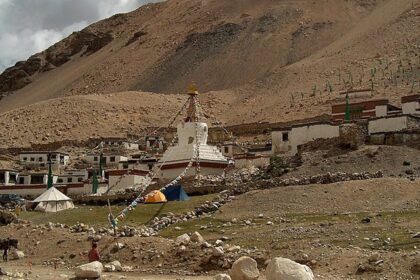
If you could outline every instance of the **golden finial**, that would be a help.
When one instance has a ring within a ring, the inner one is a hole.
[[[189,86],[187,94],[188,93],[190,95],[198,95],[198,90],[196,85],[194,84],[196,83],[193,83]]]

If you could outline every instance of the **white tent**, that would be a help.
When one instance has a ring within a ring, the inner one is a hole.
[[[34,200],[33,202],[38,204],[34,210],[45,212],[56,212],[68,209],[74,208],[74,205],[71,199],[58,190],[54,187],[47,190]]]

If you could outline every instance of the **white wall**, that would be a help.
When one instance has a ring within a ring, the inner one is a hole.
[[[30,166],[37,166],[42,165],[47,166],[48,158],[48,154],[46,153],[20,153],[19,156],[20,163],[23,165]],[[59,165],[66,166],[69,162],[69,157],[68,155],[56,154],[52,154],[51,161],[52,161],[52,165],[56,166]],[[60,156],[64,157],[62,161],[60,160]]]
[[[339,126],[328,124],[318,124],[310,125],[294,127],[290,130],[278,131],[272,131],[272,150],[274,154],[283,153],[291,155],[295,155],[298,151],[297,146],[307,143],[316,139],[327,139],[337,137],[339,137]],[[283,141],[283,132],[289,132],[288,141]]]
[[[139,144],[126,142],[123,142],[122,144],[125,149],[138,150],[139,148]]]
[[[146,183],[148,179],[144,176],[136,175],[126,175],[121,178],[121,176],[110,176],[109,179],[108,184],[111,189],[111,186],[113,190],[118,190],[127,188],[135,185],[138,184]],[[121,181],[118,180],[122,179],[121,180]]]
[[[4,183],[0,183],[0,184],[5,185],[13,185],[16,183],[12,181],[11,182],[11,177],[14,177],[17,184],[17,179],[18,173],[16,172],[5,170],[4,171],[0,171],[1,172],[4,174]]]
[[[221,151],[223,156],[232,157],[233,157],[233,145],[231,144],[226,144],[221,147]],[[224,150],[227,149],[227,151]]]
[[[408,123],[407,116],[399,116],[397,117],[383,118],[379,119],[369,120],[368,127],[368,131],[369,135],[373,133],[387,132],[400,131],[408,128]]]
[[[403,114],[419,114],[420,112],[416,110],[419,109],[420,109],[420,102],[418,101],[413,101],[415,102],[411,102],[403,103],[402,106],[402,110]]]
[[[20,175],[19,173],[17,180],[17,184],[20,184],[20,178],[24,178],[23,184],[27,185],[31,184],[35,184],[32,181],[32,175],[30,174]],[[46,173],[45,175],[41,175],[43,176],[43,180],[42,184],[47,184],[48,179],[48,175]],[[57,183],[58,176],[57,175],[53,175],[53,182],[54,184]]]
[[[121,162],[125,162],[129,159],[127,157],[118,155],[108,155],[102,157],[105,158],[105,162],[106,166],[114,165],[118,165]],[[99,166],[99,155],[88,155],[84,157],[85,161],[90,164]],[[111,162],[111,160],[110,162],[111,157],[115,157],[115,160]],[[97,159],[95,162],[95,158]]]
[[[180,168],[168,169],[161,170],[159,175],[159,179],[161,179],[164,181],[169,181],[173,180],[182,173],[185,169],[185,167]],[[220,168],[202,167],[200,169],[200,173],[202,176],[207,175],[224,175],[225,173],[224,169]],[[193,177],[196,175],[196,169],[193,165],[187,172],[184,178]]]
[[[387,115],[387,105],[377,105],[375,108],[375,113],[376,117],[382,117]]]

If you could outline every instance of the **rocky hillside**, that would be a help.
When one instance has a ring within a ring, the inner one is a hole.
[[[41,107],[56,110],[66,101],[55,102],[54,98],[91,96],[126,91],[150,92],[147,98],[159,102],[160,96],[153,93],[179,93],[194,81],[205,94],[205,100],[215,100],[209,110],[223,122],[233,124],[263,121],[281,121],[310,117],[329,112],[330,104],[338,99],[340,91],[351,88],[374,88],[375,97],[386,97],[397,103],[402,95],[419,92],[420,63],[420,1],[364,0],[335,1],[331,0],[309,1],[233,0],[229,1],[213,0],[169,0],[165,2],[146,5],[130,13],[117,15],[99,22],[71,35],[55,45],[4,71],[0,76],[0,112],[9,112],[0,116],[0,121],[7,122],[19,115],[19,107],[29,106],[36,116],[40,112],[30,107],[49,99]],[[166,116],[159,110],[153,110],[136,120],[143,124]],[[62,118],[79,111],[82,115],[88,112],[76,105],[63,114]],[[17,125],[31,127],[32,117]],[[87,134],[83,125],[73,129],[81,132],[76,135]],[[123,130],[133,125],[122,123]],[[110,126],[108,133],[113,134],[116,130]],[[20,138],[22,133],[13,136]],[[227,115],[226,108],[231,108]]]

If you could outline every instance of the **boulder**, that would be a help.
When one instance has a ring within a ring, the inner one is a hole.
[[[268,265],[266,271],[266,280],[276,280],[280,279],[285,280],[313,280],[314,276],[311,270],[308,266],[297,263],[289,259],[285,258],[278,257],[271,260]]]
[[[114,266],[110,264],[105,264],[104,267],[104,271],[107,272],[112,272],[116,271],[116,270],[115,266]]]
[[[186,234],[181,235],[176,238],[176,243],[180,245],[186,245],[190,242],[190,238],[188,234],[184,233]]]
[[[212,255],[216,257],[220,257],[220,256],[224,255],[224,251],[222,247],[213,247],[212,250]]]
[[[200,244],[204,242],[205,241],[203,237],[202,237],[200,233],[196,232],[195,232],[191,235],[190,240],[193,242],[200,243]]]
[[[214,276],[213,280],[232,280],[230,276],[226,274],[219,274],[215,276]]]
[[[109,264],[115,267],[115,271],[118,271],[119,272],[123,270],[120,261],[116,260],[112,262]]]
[[[93,262],[82,265],[79,266],[75,268],[75,274],[76,278],[83,278],[81,279],[90,278],[100,278],[103,270],[103,266],[102,263],[98,261]]]
[[[23,251],[15,250],[12,254],[12,259],[16,260],[18,259],[22,259],[26,256],[25,255]]]
[[[249,257],[245,256],[244,256],[242,257],[241,257],[233,263],[230,274],[232,280],[257,280],[259,277],[259,271],[257,266],[257,262],[253,259]]]

